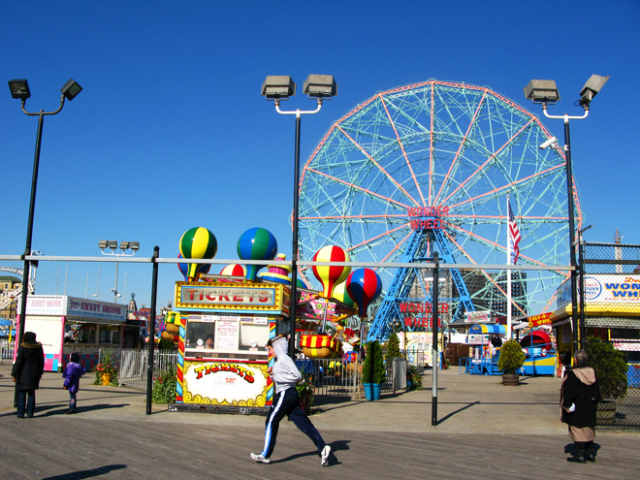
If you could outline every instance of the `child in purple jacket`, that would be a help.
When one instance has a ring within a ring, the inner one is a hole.
[[[79,388],[79,378],[87,371],[79,363],[80,358],[78,352],[71,353],[70,361],[67,365],[62,375],[65,380],[63,386],[64,389],[69,391],[70,399],[69,409],[64,413],[68,414],[72,414],[76,413],[76,407],[77,403],[76,398],[76,394]]]

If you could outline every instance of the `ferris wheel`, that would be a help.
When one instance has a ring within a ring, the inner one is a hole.
[[[317,250],[327,245],[339,245],[347,251],[354,262],[412,262],[428,260],[436,250],[446,263],[504,265],[507,257],[508,197],[521,234],[519,265],[557,266],[569,264],[567,183],[564,152],[557,146],[543,150],[537,147],[552,137],[538,118],[512,101],[488,88],[464,84],[430,80],[379,93],[358,105],[332,125],[303,167],[300,185],[299,228],[300,260],[311,260]],[[506,315],[505,271],[450,271],[449,291],[444,295],[453,306],[454,316],[465,310],[490,310],[497,315]],[[549,310],[558,287],[567,277],[567,271],[531,270],[517,277],[522,287],[513,299],[512,308],[524,315]],[[378,335],[383,336],[392,316],[398,317],[397,303],[415,296],[412,290],[423,288],[425,301],[432,297],[421,276],[391,268],[376,268],[383,282],[383,299],[374,322],[382,325]],[[573,190],[578,229],[582,219],[577,192]],[[315,280],[310,270],[300,270],[312,285]],[[385,300],[391,307],[385,311]]]

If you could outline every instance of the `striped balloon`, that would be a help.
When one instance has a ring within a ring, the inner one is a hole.
[[[313,272],[315,276],[322,284],[324,289],[322,295],[325,298],[331,298],[335,287],[346,279],[351,271],[351,266],[313,266]],[[313,258],[313,261],[322,262],[350,262],[351,260],[347,252],[338,246],[326,246],[317,251]]]
[[[237,252],[240,259],[247,260],[273,260],[277,252],[277,242],[274,236],[268,230],[261,228],[252,228],[243,233],[238,242],[237,247]],[[248,280],[255,281],[257,271],[263,267],[260,265],[247,265],[247,273],[246,277]]]
[[[186,231],[181,238],[180,243],[180,252],[185,259],[210,259],[214,258],[217,251],[217,241],[212,232],[202,227],[196,227]],[[201,268],[202,264],[189,264],[187,276],[189,280],[196,280],[199,273],[205,273]]]
[[[346,289],[348,294],[358,305],[359,316],[363,319],[366,317],[368,307],[380,294],[382,287],[382,283],[380,278],[374,270],[366,268],[358,269],[351,273],[346,282]]]
[[[225,267],[221,270],[220,275],[237,276],[246,277],[246,269],[244,265],[236,264],[232,264]]]
[[[346,282],[344,282],[335,287],[333,294],[333,298],[337,300],[350,307],[353,307],[355,304],[354,300],[349,296],[346,290]]]

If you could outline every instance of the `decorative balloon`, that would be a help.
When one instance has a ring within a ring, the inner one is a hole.
[[[359,315],[363,320],[366,316],[368,307],[380,294],[382,287],[382,283],[380,278],[374,270],[366,268],[356,270],[350,274],[346,282],[346,290],[348,294],[358,305]]]
[[[220,275],[237,276],[246,277],[246,269],[244,265],[236,264],[232,264],[225,267],[221,270]]]
[[[278,283],[286,285],[291,285],[291,278],[288,276],[291,272],[291,267],[287,265],[269,265],[267,271],[258,273],[258,277],[261,279],[269,282]],[[286,255],[281,253],[277,255],[276,260],[282,261],[286,260]]]
[[[333,294],[333,298],[337,300],[350,307],[352,307],[355,305],[355,301],[349,296],[346,290],[346,282],[344,282],[335,287]]]
[[[261,228],[252,228],[243,233],[238,242],[237,247],[238,257],[244,260],[271,260],[275,258],[277,251],[277,242],[274,236],[268,230]],[[247,265],[247,272],[246,276],[247,280],[255,281],[257,271],[263,267],[260,265]]]
[[[351,271],[351,266],[316,266],[314,265],[312,269],[315,276],[322,284],[324,289],[321,296],[325,298],[331,298],[335,287],[346,279]],[[317,251],[313,258],[313,262],[350,262],[351,260],[347,252],[337,246],[333,246],[329,245],[324,247]]]
[[[210,259],[214,258],[217,251],[217,241],[212,232],[202,227],[196,227],[186,231],[181,238],[180,243],[180,252],[183,258],[188,259]],[[190,280],[197,280],[199,273],[204,273],[208,272],[210,268],[210,263],[205,271],[204,264],[188,264],[187,278]]]

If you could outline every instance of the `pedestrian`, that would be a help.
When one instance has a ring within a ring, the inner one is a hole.
[[[575,446],[575,456],[566,460],[581,463],[588,461],[595,462],[595,450],[593,446],[593,441],[595,436],[596,414],[597,405],[599,398],[599,392],[596,375],[594,369],[588,365],[588,354],[583,350],[577,350],[574,356],[574,368],[566,368],[566,373],[562,383],[561,392],[561,421],[568,424],[569,432]]]
[[[18,352],[11,374],[18,390],[17,409],[17,414],[18,418],[24,418],[25,414],[25,402],[26,404],[26,412],[27,418],[33,418],[35,411],[35,390],[39,388],[39,384],[44,370],[44,354],[42,344],[36,341],[36,334],[32,332],[24,332],[21,344],[19,345]]]
[[[71,354],[70,361],[65,368],[62,376],[65,378],[63,388],[69,392],[70,398],[69,409],[65,411],[65,414],[73,414],[77,412],[77,400],[76,395],[79,389],[79,383],[80,377],[86,373],[86,369],[79,364],[80,357],[78,353],[75,352]]]
[[[265,439],[264,448],[260,454],[251,453],[251,457],[254,461],[269,464],[275,445],[280,421],[287,415],[293,421],[297,428],[307,435],[314,443],[321,458],[321,466],[327,466],[332,447],[325,443],[319,432],[313,425],[301,407],[300,399],[295,384],[303,377],[294,362],[287,354],[288,341],[282,335],[269,340],[266,347],[270,357],[275,356],[275,364],[267,370],[275,385],[275,395],[265,425]]]

